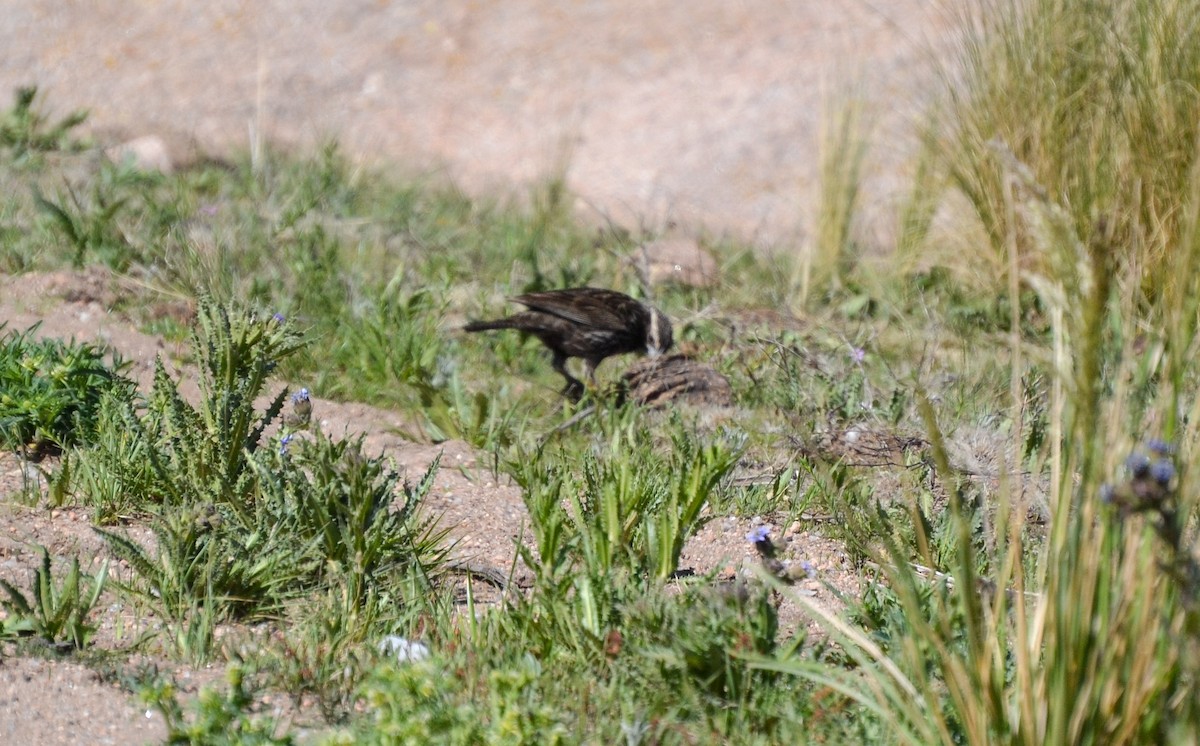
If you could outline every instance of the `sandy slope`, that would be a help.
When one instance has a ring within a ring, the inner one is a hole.
[[[330,3],[321,0],[77,2],[7,3],[0,17],[0,92],[31,82],[45,87],[52,108],[89,107],[92,127],[109,137],[163,136],[180,159],[195,145],[219,152],[261,138],[306,146],[335,135],[352,154],[373,162],[440,170],[473,191],[510,189],[564,168],[584,212],[609,214],[633,225],[672,219],[792,247],[803,241],[817,193],[817,142],[825,102],[849,81],[858,81],[872,105],[873,167],[867,181],[867,239],[882,242],[889,228],[888,206],[909,146],[908,125],[915,90],[930,90],[926,50],[945,46],[948,10],[972,0],[925,1],[815,0],[631,0],[607,1],[352,0]]]

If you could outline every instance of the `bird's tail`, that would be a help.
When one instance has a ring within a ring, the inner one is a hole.
[[[470,332],[475,332],[500,329],[516,328],[514,322],[510,319],[499,319],[488,321],[470,321],[463,327],[463,331]]]

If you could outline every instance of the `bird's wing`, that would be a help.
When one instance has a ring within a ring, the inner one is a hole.
[[[591,288],[578,288],[530,293],[517,296],[514,300],[532,309],[557,316],[581,325],[616,331],[625,329],[628,324],[628,307],[638,302],[623,294],[613,291]]]

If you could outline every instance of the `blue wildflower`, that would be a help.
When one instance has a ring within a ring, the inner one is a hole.
[[[1173,446],[1165,440],[1158,438],[1152,438],[1147,442],[1146,446],[1148,450],[1156,455],[1163,456],[1170,455],[1174,450]]]
[[[860,365],[865,359],[866,354],[864,348],[852,347],[850,355],[852,362]]]
[[[1133,478],[1138,479],[1144,478],[1149,474],[1151,463],[1149,457],[1141,453],[1133,453],[1125,460],[1125,466]]]
[[[280,324],[284,324],[286,320],[285,316],[281,313],[277,313],[273,314],[272,318],[276,323]]]
[[[769,542],[769,526],[761,525],[750,530],[745,537],[747,541],[753,544],[756,544],[764,542]]]
[[[288,447],[294,438],[293,434],[290,433],[283,436],[280,440],[280,455],[286,455],[288,452]]]
[[[1160,459],[1151,466],[1149,472],[1152,479],[1158,484],[1163,487],[1167,487],[1175,475],[1175,469],[1172,463],[1168,460],[1164,459]]]
[[[300,390],[292,394],[290,398],[293,404],[298,404],[302,402],[306,402],[310,400],[310,394],[308,388],[301,388]]]

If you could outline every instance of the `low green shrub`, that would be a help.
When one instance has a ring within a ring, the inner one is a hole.
[[[121,374],[130,365],[114,354],[111,363],[106,363],[106,353],[99,347],[88,343],[66,342],[56,339],[37,339],[37,325],[22,332],[10,331],[0,338],[0,445],[7,449],[19,450],[35,458],[77,444],[90,443],[96,441],[97,421],[103,398],[108,394],[128,401],[132,396],[132,383]]]

